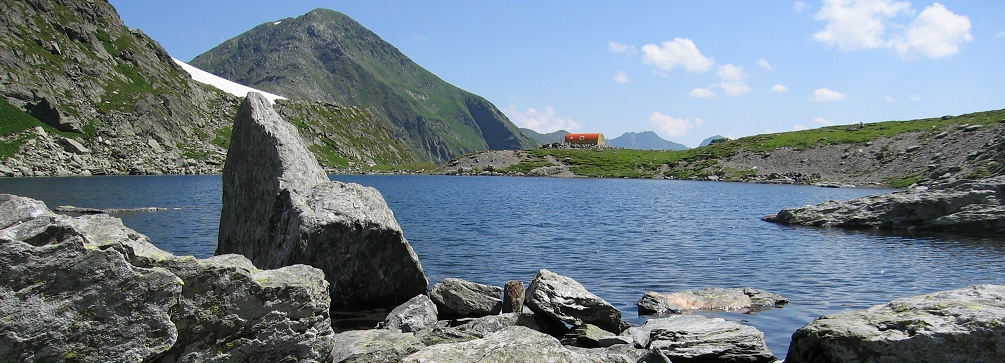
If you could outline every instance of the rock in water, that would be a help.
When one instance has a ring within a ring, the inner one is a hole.
[[[641,315],[678,314],[691,310],[738,311],[744,312],[761,311],[788,303],[787,299],[779,295],[762,290],[750,288],[710,288],[699,290],[688,290],[665,294],[650,291],[645,293],[643,297],[636,304]]]
[[[526,293],[526,303],[529,308],[536,313],[551,317],[573,325],[593,324],[604,330],[616,333],[621,333],[621,312],[610,304],[587,290],[580,284],[571,278],[559,275],[546,269],[541,269],[529,286]]]
[[[330,284],[332,307],[346,309],[396,306],[426,291],[428,284],[417,256],[403,236],[401,228],[377,189],[357,185],[330,181],[312,154],[303,143],[295,127],[281,118],[263,96],[253,92],[242,102],[233,130],[231,143],[223,173],[223,200],[217,254],[236,253],[246,256],[259,268],[274,268],[296,264],[307,264],[323,270]]]
[[[899,299],[864,310],[842,312],[822,317],[795,332],[785,362],[799,363],[813,362],[1002,362],[1005,350],[1005,285],[979,285],[965,288]]]

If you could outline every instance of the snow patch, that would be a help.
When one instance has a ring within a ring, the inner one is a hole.
[[[287,99],[281,96],[239,84],[212,74],[197,68],[179,60],[172,58],[176,63],[189,73],[193,80],[209,85],[213,86],[223,91],[238,97],[245,97],[250,92],[257,92],[261,94],[272,103],[277,99]]]
[[[279,25],[282,21],[277,21],[272,24],[276,25]]]

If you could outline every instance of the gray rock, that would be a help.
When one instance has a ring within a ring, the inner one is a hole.
[[[498,314],[502,306],[502,288],[483,284],[476,283],[454,278],[446,278],[441,282],[434,285],[430,293],[430,297],[437,306],[442,317],[477,317]]]
[[[489,334],[500,331],[511,326],[523,326],[539,332],[551,335],[562,335],[566,333],[567,329],[564,324],[532,313],[505,313],[507,314],[493,315],[478,318],[457,320],[461,324],[455,327],[460,332],[479,338],[483,338]]]
[[[63,137],[65,138],[60,138],[60,142],[64,145],[64,151],[80,155],[90,154],[91,150],[85,147],[74,139]]]
[[[604,330],[592,324],[586,324],[574,327],[563,337],[562,342],[565,345],[570,345],[587,348],[597,348],[601,347],[600,342],[601,339],[609,337],[617,337],[614,333]]]
[[[526,304],[535,313],[543,315],[574,325],[593,324],[604,330],[621,333],[621,312],[606,301],[588,291],[580,284],[571,278],[559,275],[545,269],[541,269],[529,286],[526,293],[527,299]]]
[[[392,310],[385,319],[383,324],[384,328],[406,332],[416,332],[430,328],[437,323],[437,309],[435,305],[429,297],[424,295],[418,295]]]
[[[604,348],[609,347],[617,345],[627,345],[634,346],[635,342],[631,336],[605,336],[597,340],[598,346]]]
[[[402,363],[417,363],[446,362],[458,363],[475,362],[509,362],[513,363],[524,362],[530,363],[587,362],[598,362],[598,360],[565,348],[554,337],[520,326],[513,326],[489,335],[484,338],[458,343],[440,344],[427,347],[403,359]]]
[[[353,184],[331,182],[300,138],[295,127],[280,118],[266,99],[258,93],[249,93],[236,118],[223,175],[223,200],[217,254],[234,253],[245,255],[258,267],[273,268],[295,264],[306,264],[322,269],[331,286],[332,307],[346,309],[384,307],[394,307],[417,295],[425,293],[428,285],[417,256],[403,236],[401,229],[381,195],[376,189]]]
[[[673,314],[679,314],[687,311],[695,310],[734,311],[745,312],[760,311],[789,303],[787,299],[777,294],[754,288],[709,288],[700,290],[688,290],[665,294],[654,292],[646,292],[643,297],[637,303],[640,315]]]
[[[681,315],[648,320],[639,330],[649,332],[650,340],[646,348],[658,350],[675,362],[771,362],[777,360],[765,345],[763,333],[754,328],[718,318],[712,319],[697,315]]]
[[[152,245],[147,238],[123,226],[119,219],[103,214],[72,217],[52,213],[40,201],[0,194],[0,279],[0,338],[0,355],[13,361],[79,360],[84,361],[140,361],[199,362],[266,360],[324,361],[330,355],[332,331],[329,316],[329,299],[321,271],[302,264],[277,270],[257,270],[244,256],[226,255],[203,260],[175,256]]]
[[[1005,285],[979,285],[964,288],[899,299],[864,310],[842,312],[822,317],[795,332],[785,362],[801,363],[806,362],[1001,362],[1005,352]]]
[[[1005,232],[1005,192],[1005,175],[974,181],[955,181],[930,187],[922,187],[853,199],[845,202],[829,201],[819,204],[784,210],[762,218],[766,221],[789,225],[801,225],[858,229],[923,230],[949,232],[999,234]]]
[[[601,348],[587,348],[570,346],[566,346],[567,349],[585,356],[587,360],[595,362],[612,363],[637,363],[642,357],[646,355],[647,351],[635,348],[630,345],[619,344]]]
[[[347,331],[334,336],[334,346],[331,357],[333,363],[398,363],[402,358],[420,350],[425,346],[411,333],[404,333],[381,329],[367,330]]]

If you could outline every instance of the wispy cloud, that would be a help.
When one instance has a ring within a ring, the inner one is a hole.
[[[995,36],[995,38],[1005,38],[1005,30],[1001,30],[1003,31],[999,31]]]
[[[534,108],[528,108],[524,111],[520,111],[516,106],[510,105],[506,112],[510,118],[517,126],[530,129],[539,132],[548,133],[560,130],[573,131],[580,129],[581,125],[570,118],[560,118],[556,116],[553,108],[549,106],[544,109],[544,111],[540,111]]]
[[[652,64],[660,69],[667,70],[671,70],[679,65],[688,71],[695,72],[704,72],[710,69],[714,63],[714,59],[703,56],[692,40],[684,38],[676,38],[672,41],[664,41],[662,45],[650,44],[645,45],[641,48],[643,53],[643,62],[646,64]]]
[[[773,92],[780,93],[788,92],[789,90],[787,87],[781,84],[777,84],[773,86],[769,89]]]
[[[623,71],[619,71],[619,72],[615,74],[613,78],[615,82],[622,84],[626,84],[631,82],[630,81],[629,76],[624,72]]]
[[[896,100],[893,97],[889,96],[885,96],[885,99],[889,102],[893,102]]]
[[[806,126],[802,125],[793,125],[793,130],[798,131],[806,130],[810,129]]]
[[[768,70],[772,70],[774,69],[771,65],[766,59],[762,58],[761,58],[756,61],[757,65],[763,68]]]
[[[821,124],[825,126],[829,126],[834,125],[834,123],[830,121],[820,117],[817,117],[812,119],[813,122]]]
[[[742,66],[738,66],[731,64],[720,66],[716,74],[720,78],[720,82],[712,85],[706,88],[695,88],[690,91],[690,96],[698,98],[708,98],[718,96],[712,89],[718,89],[727,94],[733,96],[737,96],[749,91],[750,87],[746,83],[747,75]]]
[[[695,88],[690,91],[689,96],[697,98],[710,98],[716,96],[715,92],[708,88]]]
[[[676,118],[669,115],[665,115],[654,111],[650,116],[650,121],[653,126],[656,127],[658,133],[666,137],[678,137],[685,136],[689,130],[697,126],[701,126],[704,122],[701,118],[696,118],[692,120]]]
[[[792,8],[795,12],[799,13],[803,11],[806,8],[807,4],[801,1],[795,1],[792,6]]]
[[[822,102],[820,103],[839,101],[848,98],[846,94],[826,88],[820,88],[815,90],[809,100],[813,102]]]
[[[635,53],[636,51],[635,46],[629,45],[614,41],[608,41],[608,49],[613,52],[620,53]]]

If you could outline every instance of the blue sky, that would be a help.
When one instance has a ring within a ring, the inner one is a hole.
[[[561,129],[577,132],[604,132],[610,139],[628,131],[655,131],[664,138],[693,147],[706,137],[718,134],[734,137],[842,124],[923,118],[1005,108],[1005,0],[940,1],[896,0],[610,2],[606,1],[297,1],[111,0],[127,26],[140,29],[163,45],[173,57],[186,61],[261,23],[299,16],[317,7],[342,11],[398,48],[411,59],[448,82],[489,99],[518,125],[545,132]]]

